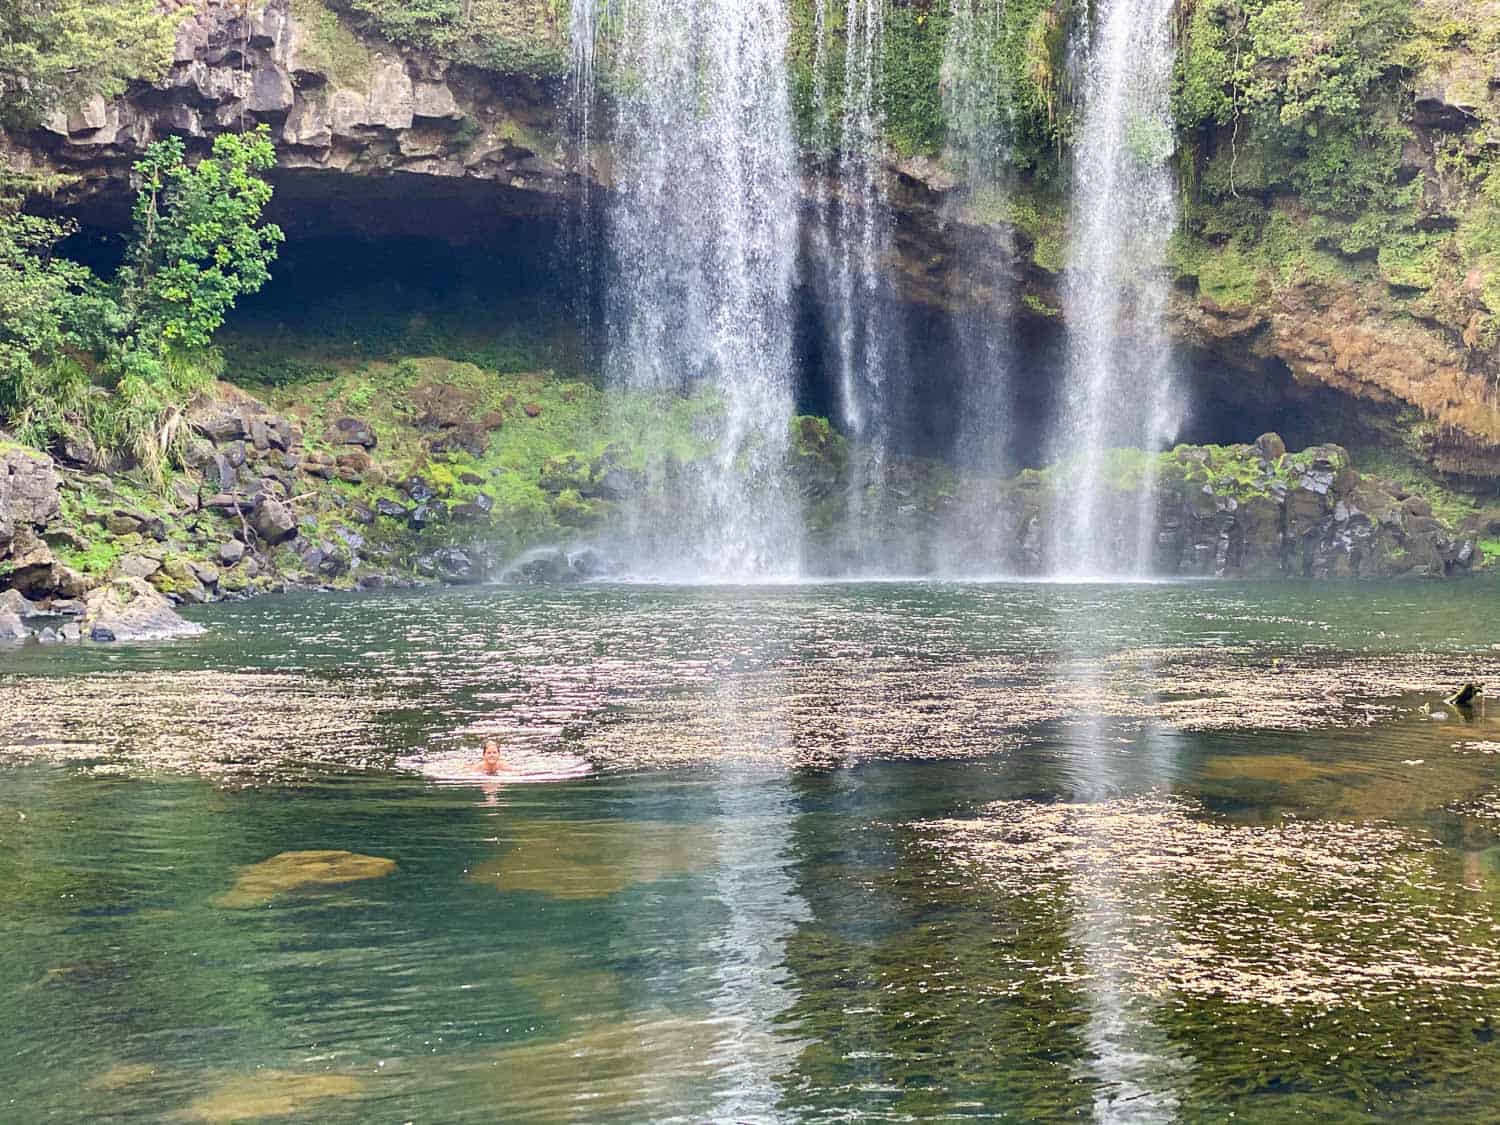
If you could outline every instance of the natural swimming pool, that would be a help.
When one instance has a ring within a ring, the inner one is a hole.
[[[0,654],[0,1040],[0,1117],[11,1120],[824,1120],[983,1117],[1131,1120],[1481,1118],[1500,1103],[1500,785],[1500,707],[1460,712],[1440,697],[1464,680],[1500,680],[1500,588],[1492,585],[948,585],[887,583],[757,588],[626,586],[272,599],[195,611],[210,635],[169,646],[10,649]],[[494,788],[434,785],[397,764],[474,745],[489,733],[518,748],[578,753],[598,771],[576,782]]]

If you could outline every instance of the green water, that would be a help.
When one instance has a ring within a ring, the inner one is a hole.
[[[1464,712],[1440,702],[1462,680],[1500,680],[1500,589],[1493,585],[1202,585],[865,585],[743,589],[623,587],[267,600],[195,611],[209,635],[174,645],[0,650],[0,1120],[824,1121],[980,1118],[1127,1121],[1500,1119],[1500,705]],[[590,779],[550,785],[443,786],[411,770],[491,734],[520,749],[577,752],[597,766]],[[344,882],[278,883],[275,857],[309,850],[380,857]]]

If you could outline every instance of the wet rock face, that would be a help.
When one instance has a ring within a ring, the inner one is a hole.
[[[1486,516],[1479,514],[1457,525],[1434,516],[1428,502],[1407,496],[1398,485],[1359,473],[1342,447],[1322,444],[1291,455],[1278,435],[1266,434],[1255,445],[1184,447],[1148,460],[1145,454],[1114,487],[1117,501],[1090,534],[1106,545],[1102,556],[1135,559],[1139,543],[1150,543],[1150,556],[1141,572],[1163,577],[1359,579],[1460,576],[1479,564]],[[935,565],[952,573],[1028,576],[1068,571],[1070,560],[1052,555],[1058,524],[1083,517],[1064,467],[1027,472],[1007,482],[960,481],[957,489],[924,487],[912,490],[915,502],[886,517],[899,526],[893,542],[908,538],[931,547],[929,556],[914,556],[913,572]],[[815,534],[810,540],[811,573],[835,575],[845,572],[849,562],[836,553],[839,531],[835,524],[828,539]],[[1150,462],[1157,487],[1149,525],[1141,529],[1138,487]]]
[[[1396,485],[1361,476],[1351,465],[1348,453],[1337,445],[1316,446],[1289,460],[1280,438],[1271,433],[1249,447],[1230,447],[1223,456],[1230,464],[1203,466],[1205,473],[1164,471],[1157,508],[1157,569],[1163,573],[1211,577],[1377,578],[1407,576],[1439,577],[1467,571],[1475,561],[1475,535],[1433,518],[1426,500],[1410,506],[1398,499]],[[1195,463],[1189,457],[1178,455],[1183,468]]]

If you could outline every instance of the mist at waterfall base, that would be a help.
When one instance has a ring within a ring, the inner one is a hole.
[[[1063,285],[1066,348],[1056,363],[1023,369],[1016,356],[1014,292],[963,292],[941,313],[956,399],[942,448],[924,444],[935,406],[911,360],[925,349],[932,316],[903,305],[893,287],[895,222],[887,191],[880,110],[883,7],[877,0],[816,0],[813,137],[797,137],[792,117],[786,9],[778,0],[616,0],[607,8],[575,0],[573,117],[584,168],[579,209],[600,236],[582,255],[598,291],[605,380],[620,389],[672,393],[709,389],[722,404],[708,438],[715,454],[688,462],[667,456],[650,469],[652,502],[637,504],[606,548],[633,577],[680,581],[774,582],[813,577],[1002,577],[1000,542],[1023,533],[1040,539],[1046,574],[1072,579],[1145,577],[1150,573],[1155,489],[1149,474],[1132,496],[1106,487],[1110,448],[1161,449],[1174,434],[1177,408],[1164,329],[1162,263],[1175,220],[1167,96],[1173,58],[1164,0],[1119,0],[1103,5],[1069,45],[1081,82],[1082,132],[1072,190],[1072,258]],[[993,228],[974,235],[962,222],[965,201],[993,204],[1006,196],[1006,91],[986,50],[1005,6],[996,0],[959,0],[954,9],[942,75],[949,136],[943,163],[959,180],[945,206],[962,278],[981,267],[999,239]],[[801,411],[829,416],[848,443],[837,503],[814,513],[791,468],[790,422]],[[1021,529],[998,518],[992,496],[1002,480],[1043,460],[1060,464],[1058,517],[1045,529]],[[914,521],[907,459],[914,452],[944,460],[958,475],[944,509]],[[1057,398],[1041,428],[1011,416],[1022,382],[1046,381]],[[611,191],[589,190],[593,138],[606,138],[613,163]],[[803,402],[814,364],[824,401]],[[599,72],[614,75],[608,100],[595,87]]]
[[[615,66],[634,78],[617,100],[612,124],[616,183],[604,217],[611,259],[605,303],[606,375],[613,386],[667,392],[706,383],[723,395],[712,459],[679,470],[672,484],[676,509],[671,520],[642,521],[631,529],[632,569],[678,577],[777,579],[794,576],[800,568],[800,529],[785,471],[794,401],[792,351],[799,189],[785,62],[788,28],[781,0],[627,0],[619,16]]]

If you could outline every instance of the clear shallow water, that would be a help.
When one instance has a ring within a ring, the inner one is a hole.
[[[1467,583],[1401,586],[836,585],[763,589],[634,587],[271,600],[199,611],[211,634],[179,645],[0,652],[0,1044],[0,1120],[889,1120],[976,1117],[1119,1120],[1482,1119],[1500,1114],[1500,777],[1500,714],[1445,708],[1439,697],[1464,679],[1500,681],[1500,588]],[[567,750],[595,763],[594,777],[555,785],[443,787],[394,768],[400,760],[450,754],[491,732],[524,751]]]

